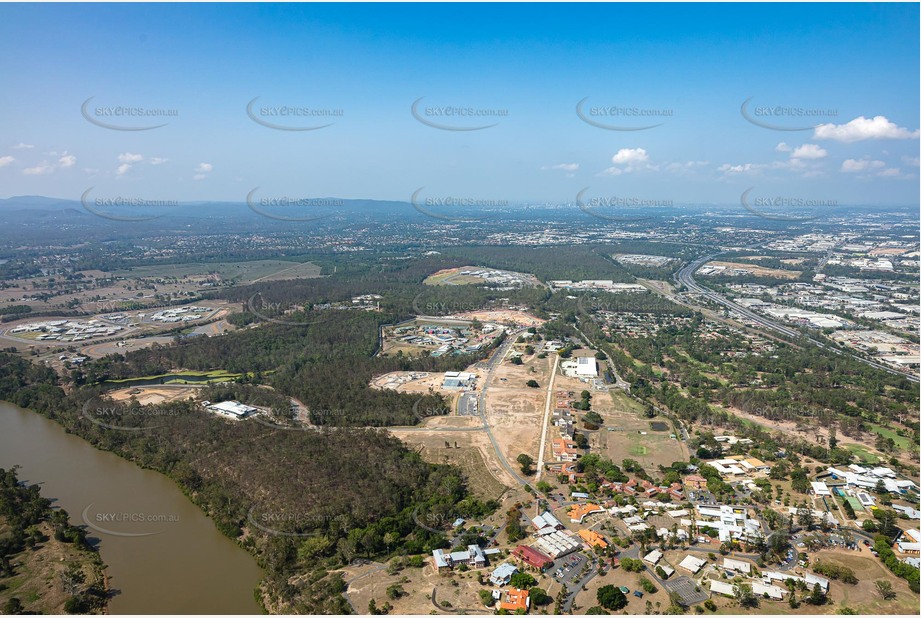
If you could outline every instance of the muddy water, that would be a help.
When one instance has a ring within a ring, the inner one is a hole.
[[[73,524],[85,524],[91,540],[98,541],[102,559],[107,565],[111,588],[119,592],[110,602],[111,614],[261,614],[253,592],[262,574],[250,555],[218,531],[211,521],[183,495],[173,482],[161,474],[141,468],[110,453],[99,451],[83,440],[64,431],[59,425],[33,412],[0,401],[0,467],[21,466],[19,476],[24,482],[40,484],[43,495],[68,511]]]

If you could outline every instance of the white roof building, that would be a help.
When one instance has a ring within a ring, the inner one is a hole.
[[[242,404],[236,401],[226,401],[215,404],[211,404],[207,406],[207,410],[235,419],[243,419],[259,411],[256,408]]]
[[[706,561],[690,554],[688,554],[678,565],[678,566],[687,570],[694,574],[696,574],[706,563]]]
[[[714,594],[719,594],[730,597],[735,597],[734,586],[728,583],[716,580],[710,580],[710,591]]]
[[[751,567],[750,563],[745,562],[729,558],[724,558],[723,565],[724,569],[742,572],[748,575],[751,571]]]
[[[538,530],[542,530],[548,528],[555,530],[560,530],[564,528],[563,524],[551,513],[548,510],[543,513],[533,518],[532,523]]]
[[[548,556],[554,559],[573,552],[581,547],[581,543],[563,532],[554,530],[552,533],[540,536],[533,545],[534,547]]]
[[[650,563],[654,565],[658,563],[658,562],[663,556],[662,552],[658,550],[653,550],[646,555],[643,560]]]
[[[513,564],[505,562],[499,565],[489,577],[490,582],[497,586],[502,586],[508,584],[511,578],[518,570]]]
[[[789,592],[787,589],[771,584],[766,584],[756,580],[752,582],[752,591],[755,595],[760,596],[766,595],[773,600],[782,600],[785,594]]]
[[[813,491],[816,496],[831,496],[831,492],[826,483],[822,482],[811,482],[811,484]]]

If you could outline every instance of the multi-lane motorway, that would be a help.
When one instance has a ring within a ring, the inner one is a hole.
[[[892,374],[901,376],[913,382],[919,382],[919,377],[905,374],[883,364],[861,356],[832,347],[825,343],[812,338],[791,327],[776,322],[737,304],[717,293],[697,283],[692,274],[703,265],[717,257],[718,253],[696,259],[678,271],[675,276],[675,280],[690,290],[747,318],[760,326],[796,339],[804,339],[827,351],[837,354],[845,354],[863,363]]]

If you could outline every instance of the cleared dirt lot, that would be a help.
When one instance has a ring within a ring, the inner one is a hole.
[[[194,399],[197,395],[197,391],[202,387],[195,385],[164,385],[151,387],[132,387],[110,391],[107,396],[116,401],[126,401],[134,397],[140,405],[155,405],[185,399]]]
[[[497,498],[505,488],[515,486],[516,482],[498,462],[493,448],[483,428],[480,417],[466,417],[448,416],[428,418],[423,425],[411,428],[388,428],[390,432],[409,446],[419,451],[424,459],[432,463],[455,463],[463,469],[469,480],[471,490],[480,498]]]
[[[743,269],[749,271],[752,275],[762,277],[771,277],[785,279],[795,279],[803,273],[800,271],[773,269],[745,263],[741,263],[718,261],[708,262],[708,266],[722,266],[728,269]]]
[[[385,570],[373,570],[380,567],[368,566],[353,570],[356,578],[345,577],[350,581],[347,594],[358,614],[367,614],[369,602],[373,599],[379,608],[389,601],[393,607],[390,613],[396,615],[414,615],[462,613],[493,614],[493,610],[487,608],[480,602],[478,592],[482,588],[477,581],[477,573],[488,574],[492,569],[471,570],[465,573],[455,572],[444,575],[436,573],[429,562],[422,568],[407,568],[394,575],[388,575]],[[387,589],[393,585],[399,585],[407,594],[395,600],[387,599]],[[431,599],[433,590],[439,607],[442,611],[437,610]]]
[[[525,358],[523,365],[515,365],[506,360],[497,367],[486,394],[485,413],[494,435],[506,459],[514,466],[519,454],[526,453],[536,461],[546,400],[546,392],[553,360],[550,356],[540,359],[533,355]],[[526,383],[533,379],[540,385],[536,388],[528,387]]]
[[[492,322],[506,325],[510,324],[524,327],[539,326],[543,324],[546,320],[541,319],[523,311],[505,310],[497,310],[495,311],[476,311],[457,314],[459,318],[484,322]]]

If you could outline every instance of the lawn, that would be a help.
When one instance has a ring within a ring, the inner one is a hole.
[[[901,450],[905,450],[911,447],[912,443],[910,439],[900,435],[894,430],[878,424],[868,424],[872,431],[886,438],[891,438],[897,447]]]
[[[873,453],[864,445],[849,444],[845,447],[866,463],[871,464],[877,464],[880,460],[879,456]]]

